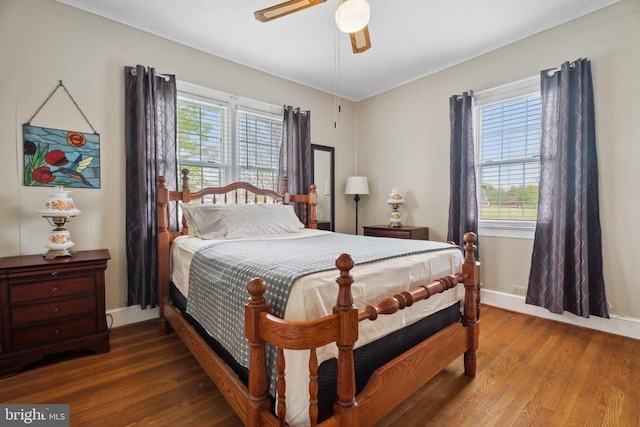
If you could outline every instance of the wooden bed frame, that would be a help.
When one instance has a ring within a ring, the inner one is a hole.
[[[316,228],[315,209],[317,198],[314,185],[308,195],[289,195],[287,189],[287,181],[283,180],[284,194],[259,189],[248,183],[235,183],[222,187],[190,192],[188,186],[188,172],[183,170],[182,191],[167,190],[165,177],[159,177],[157,197],[158,213],[158,291],[161,334],[167,334],[170,326],[184,342],[246,426],[285,425],[285,406],[284,349],[310,350],[309,372],[309,413],[312,426],[371,426],[460,356],[464,355],[464,373],[474,377],[476,370],[476,351],[478,347],[480,304],[480,263],[474,259],[476,234],[465,233],[465,258],[460,272],[381,300],[376,306],[368,306],[361,312],[354,306],[350,288],[354,278],[349,274],[354,262],[348,254],[342,254],[337,260],[339,294],[332,314],[323,318],[307,321],[286,321],[271,315],[264,294],[267,288],[263,279],[255,278],[248,285],[249,298],[245,310],[245,332],[250,345],[249,385],[245,385],[221,357],[216,354],[169,300],[169,252],[171,243],[176,237],[189,233],[183,217],[181,231],[169,232],[169,203],[190,202],[214,195],[219,203],[256,203],[266,201],[286,203],[297,202],[305,203],[308,228]],[[380,315],[391,314],[454,287],[461,282],[465,289],[463,321],[451,324],[376,370],[363,390],[356,396],[353,348],[358,336],[358,322],[379,320]],[[337,400],[331,417],[317,425],[318,366],[315,349],[333,341],[338,347]],[[278,396],[275,416],[268,393],[265,342],[277,347]]]

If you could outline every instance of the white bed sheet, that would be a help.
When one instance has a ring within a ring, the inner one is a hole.
[[[458,246],[440,251],[417,254],[357,265],[351,271],[354,281],[351,289],[356,306],[361,310],[368,304],[376,304],[383,298],[459,271],[464,257]],[[285,314],[285,320],[310,320],[330,314],[336,302],[337,292],[336,278],[339,274],[338,269],[306,275],[295,281],[292,287]],[[357,348],[413,323],[462,299],[465,289],[459,285],[455,290],[436,295],[392,315],[384,316],[384,320],[360,322]],[[293,425],[305,425],[308,421],[308,351],[285,351],[287,387],[287,421]],[[241,240],[302,238],[330,232],[303,228],[299,233],[266,236],[250,239],[218,240],[202,240],[194,237],[180,236],[172,243],[171,258],[171,279],[182,294],[188,298],[189,267],[194,254],[198,249],[214,242],[236,241]],[[317,350],[318,363],[337,356],[336,345],[328,345]],[[383,245],[385,238],[378,238]]]

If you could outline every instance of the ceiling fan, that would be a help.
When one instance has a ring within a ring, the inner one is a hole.
[[[364,0],[342,0],[335,14],[336,22],[340,30],[346,33],[349,33],[353,52],[357,54],[368,50],[371,46],[368,28],[368,24],[370,13],[370,9],[368,3]],[[326,0],[291,0],[271,7],[260,10],[254,13],[255,18],[262,22],[267,22],[316,5],[326,2]]]

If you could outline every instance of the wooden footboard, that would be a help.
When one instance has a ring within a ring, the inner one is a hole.
[[[465,261],[461,272],[386,298],[376,305],[366,307],[360,314],[353,303],[350,286],[354,282],[350,272],[354,263],[349,254],[343,254],[335,261],[340,274],[336,281],[339,287],[337,302],[331,315],[310,321],[286,321],[269,314],[269,306],[264,296],[267,286],[261,278],[253,279],[247,287],[251,296],[245,310],[245,331],[250,344],[249,395],[247,414],[248,425],[257,426],[266,424],[283,425],[286,415],[286,391],[284,349],[310,350],[309,371],[309,418],[312,426],[317,425],[318,399],[316,348],[335,342],[338,348],[337,400],[334,405],[334,415],[319,425],[362,426],[372,425],[453,361],[464,353],[465,374],[475,376],[479,329],[479,264],[474,258],[476,235],[468,232],[465,237]],[[463,283],[465,287],[464,322],[452,324],[375,371],[363,391],[356,397],[353,347],[358,338],[358,323],[365,320],[376,321],[380,315],[389,315]],[[277,386],[277,415],[271,414],[266,365],[266,343],[278,348],[276,367],[278,375]]]

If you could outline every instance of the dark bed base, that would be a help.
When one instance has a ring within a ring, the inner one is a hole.
[[[354,362],[356,381],[356,394],[362,390],[373,373],[377,369],[401,354],[453,323],[462,321],[460,301],[449,306],[404,328],[354,350]],[[233,357],[218,341],[211,337],[201,325],[186,312],[187,300],[177,288],[171,283],[170,288],[170,299],[174,305],[207,343],[233,370],[244,384],[248,386],[248,369],[237,362]],[[337,358],[324,361],[318,368],[318,392],[319,422],[331,416],[333,404],[336,400],[337,370]]]

